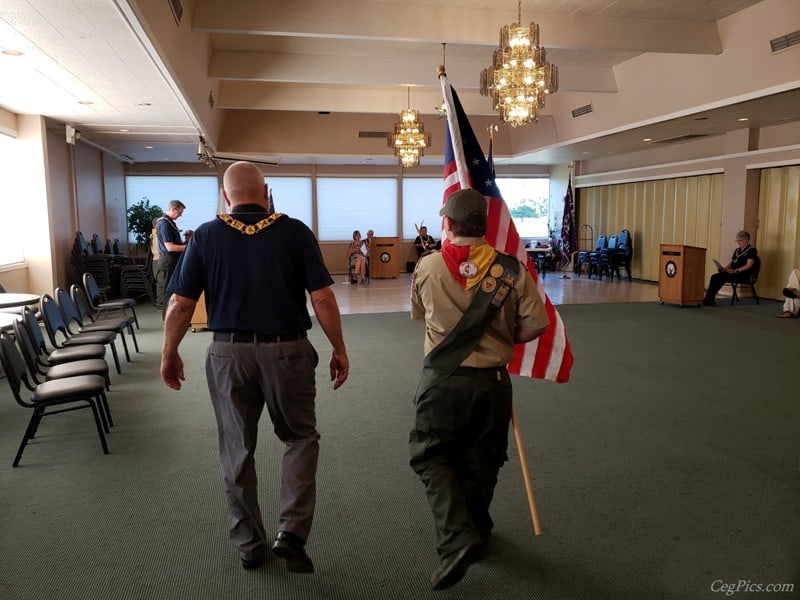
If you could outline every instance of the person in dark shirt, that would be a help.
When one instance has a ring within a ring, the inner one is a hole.
[[[177,264],[186,246],[186,242],[182,241],[180,230],[175,222],[183,213],[186,207],[181,201],[173,199],[169,201],[166,212],[156,222],[155,227],[158,252],[158,267],[160,272],[156,279],[157,285],[155,306],[160,310],[165,308],[168,300],[167,287]]]
[[[324,264],[317,240],[305,224],[280,213],[268,213],[268,190],[260,170],[250,162],[236,162],[224,173],[223,194],[232,211],[198,227],[168,287],[172,295],[167,309],[160,375],[168,387],[179,390],[185,374],[178,347],[190,324],[197,299],[204,293],[209,327],[214,333],[206,358],[206,378],[217,422],[221,464],[227,497],[229,536],[245,569],[255,569],[263,563],[268,542],[257,497],[257,474],[254,461],[260,416],[266,407],[276,434],[284,444],[276,539],[272,544],[272,552],[285,560],[288,571],[310,573],[315,568],[304,547],[311,530],[316,500],[316,473],[319,449],[315,412],[315,369],[319,358],[306,333],[312,326],[306,303],[307,291],[319,323],[332,346],[329,368],[333,389],[338,389],[348,378],[349,363],[343,338],[339,310],[331,286],[333,281]]]
[[[422,226],[418,230],[419,234],[414,241],[414,245],[418,258],[425,252],[429,250],[437,249],[437,244],[435,239],[427,234],[427,226]]]
[[[703,306],[716,306],[715,296],[725,283],[748,281],[752,273],[750,269],[756,264],[757,250],[750,243],[750,234],[746,231],[739,231],[735,236],[737,246],[732,255],[731,260],[722,270],[711,276],[705,296],[702,302]]]

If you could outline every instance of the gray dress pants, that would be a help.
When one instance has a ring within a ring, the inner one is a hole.
[[[236,343],[213,341],[208,349],[206,359],[206,375],[212,403],[217,421],[220,458],[228,506],[229,537],[233,545],[248,558],[262,551],[267,539],[257,496],[257,477],[254,458],[258,434],[258,422],[265,405],[270,416],[275,434],[285,445],[282,461],[278,530],[291,532],[305,540],[310,533],[316,500],[316,473],[319,447],[315,413],[315,368],[319,358],[310,342],[305,338],[297,341],[274,343]]]

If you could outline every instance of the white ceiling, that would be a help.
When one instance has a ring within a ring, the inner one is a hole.
[[[226,0],[198,0],[191,29],[208,32],[212,57],[209,76],[222,80],[220,108],[238,109],[395,113],[406,106],[406,88],[411,85],[413,104],[431,115],[440,95],[432,71],[442,60],[442,40],[447,41],[448,71],[469,74],[468,80],[450,76],[470,114],[492,114],[490,101],[477,93],[477,74],[490,63],[500,25],[517,20],[514,0],[490,3],[485,0],[327,0]],[[69,123],[81,131],[82,139],[137,162],[196,160],[198,134],[203,129],[155,51],[156,45],[146,39],[128,0],[0,0],[0,51],[19,50],[22,56],[0,55],[0,105],[13,113],[43,115],[58,123]],[[755,4],[761,0],[523,0],[522,22],[538,21],[549,61],[559,66],[562,90],[614,91],[613,67],[644,52],[712,54],[721,50],[713,22]],[[730,116],[746,111],[753,127],[800,120],[800,92],[795,91],[704,112],[701,126],[693,114],[650,126],[648,134],[661,140],[699,131],[717,135],[738,127]],[[641,144],[642,132],[630,130],[521,157],[517,162],[552,163],[580,159],[584,153],[600,147],[606,152],[629,152]],[[308,155],[284,162],[342,163],[354,158]],[[376,162],[395,163],[394,157],[376,157]]]

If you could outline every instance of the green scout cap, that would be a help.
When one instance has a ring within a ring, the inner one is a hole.
[[[447,199],[445,204],[439,211],[440,216],[446,216],[458,223],[464,223],[471,212],[479,212],[485,215],[487,212],[487,203],[485,197],[475,189],[465,188],[453,192]]]

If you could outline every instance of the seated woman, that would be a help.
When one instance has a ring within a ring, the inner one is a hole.
[[[366,283],[366,264],[365,257],[362,252],[362,243],[360,231],[356,230],[353,233],[353,241],[349,243],[347,248],[349,264],[349,274],[352,283]]]
[[[780,318],[790,318],[797,317],[800,312],[800,282],[800,267],[792,271],[790,275],[786,287],[781,291],[786,298],[783,307],[783,311],[777,315]]]
[[[752,274],[748,271],[756,264],[757,250],[750,243],[750,234],[746,231],[739,231],[736,235],[737,248],[733,252],[730,262],[719,272],[711,276],[705,296],[702,302],[703,306],[715,306],[715,296],[725,283],[738,282],[747,282]]]

